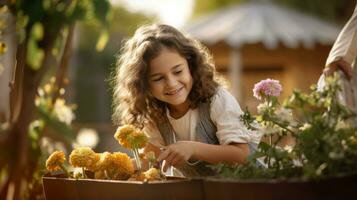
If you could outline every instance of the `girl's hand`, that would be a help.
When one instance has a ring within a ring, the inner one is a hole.
[[[350,80],[352,76],[352,69],[349,63],[348,63],[342,59],[340,59],[338,60],[333,62],[328,65],[323,71],[323,74],[324,72],[325,76],[329,76],[333,75],[334,72],[338,70],[342,70],[343,72],[346,76],[348,80]]]
[[[166,161],[164,166],[163,167],[163,171],[166,172],[167,168],[170,166],[175,166],[180,165],[184,163],[188,160],[190,159],[194,152],[193,143],[189,141],[180,141],[163,148],[165,149],[160,155],[157,160],[160,162],[164,160]]]

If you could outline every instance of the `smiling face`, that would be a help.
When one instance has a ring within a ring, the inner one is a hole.
[[[188,96],[192,88],[193,80],[189,68],[188,64],[186,59],[179,54],[175,49],[171,49],[163,46],[158,56],[153,59],[149,62],[149,75],[148,79],[150,92],[155,98],[168,104],[171,109],[177,110],[181,110],[189,107],[189,101]]]

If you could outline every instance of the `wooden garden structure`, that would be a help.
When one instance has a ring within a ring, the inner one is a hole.
[[[252,2],[231,7],[227,7],[212,14],[198,19],[187,26],[185,31],[193,37],[201,41],[210,49],[215,61],[217,70],[224,76],[226,76],[230,83],[230,89],[239,101],[242,107],[248,106],[250,110],[255,111],[255,106],[259,103],[254,98],[252,92],[255,83],[262,79],[269,78],[279,79],[283,87],[283,98],[292,93],[292,89],[299,89],[307,91],[310,85],[317,82],[319,76],[320,76],[330,49],[338,34],[340,27],[326,22],[314,17],[280,6],[267,2]]]

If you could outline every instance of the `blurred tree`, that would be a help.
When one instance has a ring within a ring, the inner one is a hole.
[[[9,115],[0,113],[1,118],[0,125],[0,199],[35,199],[39,198],[32,192],[38,188],[33,179],[38,171],[39,161],[41,154],[38,143],[45,125],[52,125],[62,134],[67,133],[68,139],[73,138],[66,124],[53,117],[45,107],[35,107],[35,97],[43,95],[38,89],[45,80],[47,73],[52,71],[56,77],[48,103],[48,108],[52,108],[61,92],[63,86],[71,51],[71,45],[76,21],[84,21],[100,25],[102,31],[97,44],[97,49],[103,48],[107,40],[107,33],[109,22],[110,5],[108,0],[34,0],[30,1],[22,0],[6,0],[1,2],[1,10],[8,13],[9,17],[3,20],[3,26],[10,27],[17,27],[10,30],[3,28],[0,34],[13,35],[14,39],[3,45],[8,45],[9,52],[1,56],[11,53],[15,54],[11,58],[13,64],[5,66],[5,70],[12,72],[2,75],[9,77],[9,82],[3,84],[11,86],[9,92],[1,91],[2,99],[9,99]],[[40,121],[33,121],[41,117]],[[2,84],[0,88],[5,88]]]
[[[95,52],[95,38],[97,38],[100,33],[99,28],[92,24],[83,24],[79,27],[78,34],[78,43],[76,52],[74,57],[76,66],[73,80],[75,89],[74,100],[79,106],[76,110],[76,121],[88,123],[89,122],[110,122],[111,118],[111,92],[108,83],[103,80],[108,79],[110,73],[115,66],[116,58],[114,54],[118,53],[123,39],[133,34],[137,27],[143,24],[152,23],[154,19],[153,17],[144,15],[139,13],[133,13],[128,11],[124,8],[118,5],[112,8],[112,19],[109,26],[109,41],[105,48],[100,52]]]
[[[331,0],[327,1],[323,0],[195,0],[195,4],[193,13],[193,17],[197,17],[211,12],[224,7],[236,4],[247,2],[273,2],[293,8],[319,17],[333,22],[342,23],[346,21],[350,16],[355,6],[356,2],[355,0]]]
[[[204,15],[222,8],[228,6],[241,3],[247,2],[250,0],[193,0],[195,1],[193,11],[192,17],[195,18]]]
[[[327,1],[323,0],[274,0],[276,2],[293,8],[319,17],[328,20],[332,22],[343,23],[349,18],[354,9],[356,4],[356,0],[331,0]]]

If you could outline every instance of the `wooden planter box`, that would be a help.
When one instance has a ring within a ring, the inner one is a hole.
[[[153,199],[157,200],[174,199],[200,200],[204,199],[203,197],[202,184],[200,180],[192,180],[186,179],[148,182],[130,181],[99,180],[91,179],[73,179],[49,177],[43,177],[43,184],[46,200],[110,200],[117,199],[124,200]]]
[[[357,176],[350,176],[348,177],[334,178],[317,181],[243,181],[220,179],[211,178],[203,179],[189,179],[173,180],[150,182],[128,181],[95,180],[93,179],[75,179],[48,177],[43,177],[44,192],[47,200],[105,200],[118,199],[122,200],[153,199],[157,200],[174,199],[215,200],[219,199],[260,200],[275,200],[279,199],[298,200],[312,200],[353,199],[357,197]]]
[[[298,200],[318,200],[355,199],[357,196],[357,176],[350,177],[332,178],[319,181],[264,181],[247,181],[227,180],[210,178],[212,179],[207,179],[203,182],[203,186],[205,194],[205,199],[210,200],[214,200],[218,199],[223,200],[227,199],[254,200],[275,200],[279,199]]]

